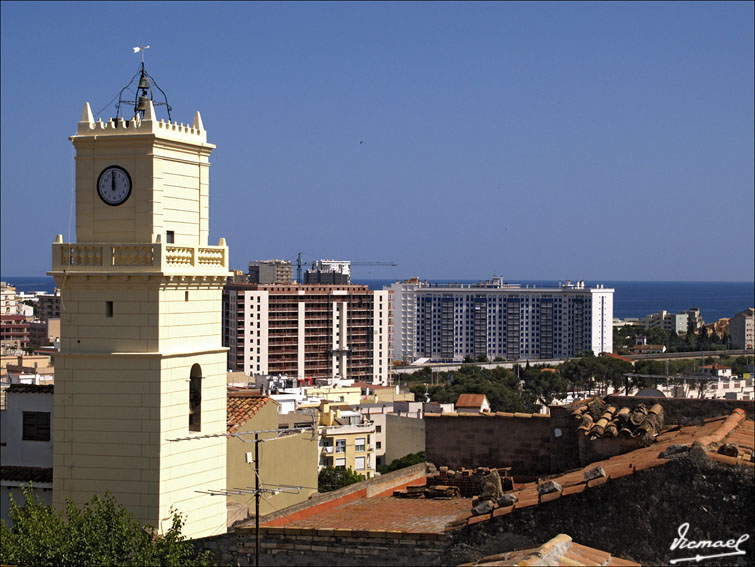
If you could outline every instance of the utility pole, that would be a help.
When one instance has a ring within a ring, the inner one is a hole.
[[[255,567],[259,567],[260,545],[260,527],[259,523],[260,513],[260,496],[263,491],[275,495],[282,492],[298,494],[303,486],[275,485],[280,488],[270,489],[260,487],[259,464],[259,446],[260,442],[273,441],[281,436],[281,429],[267,429],[231,434],[225,433],[200,435],[166,440],[170,442],[221,437],[235,437],[246,443],[253,442],[242,439],[244,435],[254,434],[254,465],[255,487],[253,491],[255,498]],[[251,490],[243,489],[210,489],[202,491],[195,491],[200,493],[226,497],[232,494],[248,494]],[[310,431],[315,432],[315,424],[310,427],[299,427],[287,429],[287,433]],[[259,439],[259,433],[275,433],[276,437],[269,439]],[[249,462],[249,453],[247,453],[247,462]]]
[[[255,432],[254,440],[255,444],[254,459],[255,487],[255,532],[256,536],[255,555],[255,567],[259,567],[260,545],[259,507],[260,503],[259,470],[259,433]]]

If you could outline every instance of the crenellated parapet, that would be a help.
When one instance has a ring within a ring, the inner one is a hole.
[[[163,138],[167,138],[194,143],[207,143],[207,133],[204,128],[200,112],[196,112],[192,124],[167,121],[163,119],[157,120],[152,100],[149,102],[143,118],[138,113],[132,118],[127,120],[121,117],[117,118],[111,118],[105,121],[100,118],[95,121],[89,103],[85,103],[81,119],[78,124],[77,134],[71,137],[72,141],[79,137],[93,136],[155,134]]]

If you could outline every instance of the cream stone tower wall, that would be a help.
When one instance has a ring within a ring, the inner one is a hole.
[[[61,290],[61,353],[56,358],[54,429],[54,505],[64,507],[66,497],[83,504],[94,494],[111,493],[141,521],[164,531],[171,526],[171,510],[181,511],[187,520],[182,533],[192,538],[226,532],[226,499],[197,492],[226,489],[226,439],[221,436],[226,430],[226,349],[221,344],[221,294],[228,272],[228,249],[223,238],[217,246],[208,246],[209,156],[212,150],[198,112],[192,126],[155,120],[152,102],[142,118],[95,123],[88,102],[72,141],[76,149],[76,243],[64,243],[60,234],[53,245],[52,274]],[[127,169],[133,182],[130,198],[120,206],[106,206],[97,195],[96,184],[101,171],[112,164]],[[201,371],[201,430],[189,431],[189,379],[196,364]],[[167,242],[167,231],[173,232],[173,243]]]

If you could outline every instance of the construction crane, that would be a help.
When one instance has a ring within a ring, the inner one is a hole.
[[[350,264],[352,266],[370,266],[389,267],[398,266],[398,264],[394,262],[375,262],[355,261],[351,261]],[[296,263],[297,265],[297,282],[302,284],[303,278],[303,274],[302,270],[304,261],[302,259],[302,252],[298,252]],[[309,264],[309,261],[305,262]]]

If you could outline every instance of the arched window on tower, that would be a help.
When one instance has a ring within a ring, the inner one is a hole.
[[[202,378],[202,372],[199,364],[194,364],[191,369],[190,373],[189,396],[189,431],[201,431],[201,406],[202,390],[201,386]]]

